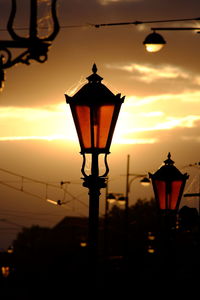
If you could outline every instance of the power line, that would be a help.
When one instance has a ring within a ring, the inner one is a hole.
[[[60,182],[60,186],[47,182],[39,180],[29,177],[1,168],[0,167],[0,171],[16,177],[20,179],[17,182],[21,185],[19,186],[15,186],[10,183],[13,181],[4,181],[0,180],[0,184],[7,187],[11,188],[15,190],[20,191],[30,196],[43,200],[48,200],[60,205],[69,203],[72,201],[65,201],[66,195],[70,196],[71,200],[75,200],[82,204],[82,205],[87,207],[89,206],[75,196],[65,188],[63,183],[67,183],[67,185],[71,183],[70,181],[62,181]],[[40,184],[45,188],[45,196],[42,196],[27,190],[24,185],[26,181],[30,182]],[[56,189],[63,192],[62,200],[57,200],[57,201],[49,199],[48,195],[48,191],[49,187]]]

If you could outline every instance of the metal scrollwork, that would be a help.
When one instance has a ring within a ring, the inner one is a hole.
[[[109,171],[109,168],[107,160],[107,155],[110,153],[105,153],[104,159],[105,171],[102,175],[98,176],[100,178],[104,178],[108,175]],[[81,171],[84,177],[85,178],[91,177],[89,176],[91,175],[87,175],[85,171],[86,165],[86,157],[85,153],[81,153],[83,158],[83,161]]]
[[[11,11],[7,25],[7,30],[13,40],[6,40],[0,41],[0,88],[2,85],[2,81],[4,77],[4,70],[13,66],[18,63],[23,63],[29,65],[31,60],[34,60],[40,63],[44,63],[48,57],[47,53],[49,48],[56,37],[58,33],[60,28],[56,12],[56,4],[57,0],[51,0],[51,12],[53,23],[53,31],[46,37],[42,38],[38,37],[37,29],[37,0],[31,0],[30,10],[30,18],[29,37],[22,37],[17,34],[14,29],[14,21],[16,14],[17,9],[16,0],[12,0],[12,6]],[[14,58],[12,49],[23,49],[25,50]]]
[[[10,63],[11,61],[12,56],[11,51],[8,50],[10,49],[5,48],[1,47],[3,48],[0,48],[0,56],[2,60],[1,63],[2,67],[3,66]]]

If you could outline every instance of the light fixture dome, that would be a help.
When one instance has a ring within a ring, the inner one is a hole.
[[[166,42],[163,37],[159,34],[155,32],[154,32],[150,34],[145,38],[145,39],[143,43],[145,46],[147,51],[150,52],[155,52],[159,51],[163,48],[166,43]]]

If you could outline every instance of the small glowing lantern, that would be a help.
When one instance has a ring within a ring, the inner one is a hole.
[[[154,32],[150,34],[145,38],[145,39],[143,43],[145,46],[147,51],[150,52],[157,52],[161,50],[164,46],[166,43],[166,42],[163,37],[159,34],[155,32]]]
[[[153,174],[149,174],[152,181],[152,183],[155,195],[156,200],[158,203],[159,207],[161,210],[170,211],[176,211],[178,210],[181,199],[188,176],[187,173],[183,174],[174,166],[174,162],[171,158],[171,154],[169,152],[168,157],[168,159],[164,161],[164,165]]]
[[[107,202],[111,204],[115,203],[116,201],[116,197],[113,193],[109,193],[106,198]]]
[[[142,186],[149,186],[150,185],[150,181],[149,178],[145,177],[141,179],[140,182]]]

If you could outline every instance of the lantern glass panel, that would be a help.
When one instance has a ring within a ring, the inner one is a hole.
[[[175,210],[177,207],[177,203],[179,199],[180,192],[182,185],[182,181],[176,181],[168,182],[156,180],[155,182],[157,195],[158,196],[159,204],[160,209],[168,209]]]
[[[166,183],[163,181],[155,180],[156,193],[159,201],[159,205],[160,209],[165,209],[166,207]]]
[[[174,210],[176,209],[178,200],[179,200],[180,190],[182,186],[182,181],[173,181],[171,184],[171,189],[169,201],[168,206],[168,208]]]
[[[90,108],[87,106],[83,106],[75,106],[76,114],[77,118],[77,122],[74,123],[78,126],[77,131],[80,143],[84,148],[91,148],[91,138],[90,119]]]
[[[79,138],[81,144],[84,149],[105,149],[107,146],[108,138],[110,133],[110,129],[113,117],[114,109],[115,109],[114,105],[110,104],[109,105],[95,106],[90,107],[85,105],[79,105],[75,106],[75,112],[77,124],[77,130]]]
[[[102,149],[107,147],[108,136],[109,136],[112,119],[113,119],[114,105],[106,105],[98,107],[96,116],[94,119],[94,148]]]

